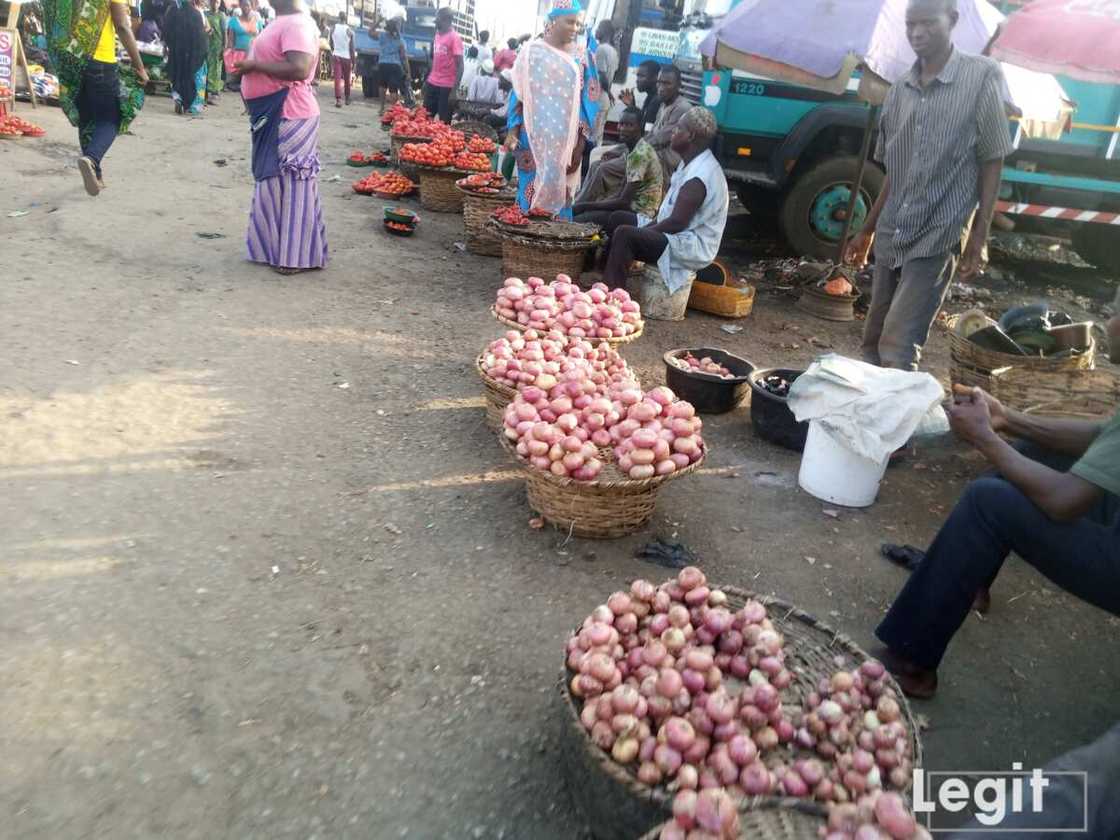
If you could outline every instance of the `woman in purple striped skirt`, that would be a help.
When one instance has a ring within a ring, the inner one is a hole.
[[[315,77],[319,52],[317,28],[297,0],[272,0],[278,17],[254,40],[248,58],[236,65],[242,75],[241,92],[249,112],[252,135],[252,168],[256,182],[251,206],[247,242],[249,260],[268,264],[280,273],[290,274],[326,266],[328,255],[326,232],[317,181],[320,165],[318,153],[319,109],[311,83]]]

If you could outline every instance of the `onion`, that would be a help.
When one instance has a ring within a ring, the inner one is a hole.
[[[665,723],[662,728],[665,734],[665,742],[682,753],[690,748],[696,739],[696,734],[692,725],[688,720],[678,717],[670,717]]]
[[[832,692],[845,692],[850,690],[853,685],[853,676],[848,672],[844,671],[840,671],[833,674],[830,683]]]
[[[590,734],[592,741],[600,748],[604,750],[610,750],[613,746],[615,738],[614,734],[610,726],[607,722],[600,720],[595,723]]]
[[[737,709],[736,701],[721,689],[710,695],[707,701],[706,710],[708,715],[715,724],[725,724],[731,721],[735,716]]]
[[[665,659],[668,653],[666,646],[660,641],[656,639],[652,639],[645,645],[642,655],[643,660],[646,664],[656,668],[660,666]]]
[[[683,630],[677,627],[670,627],[662,634],[661,639],[668,651],[675,656],[684,648],[687,643],[687,638]]]
[[[692,764],[682,764],[677,774],[676,780],[680,789],[685,790],[694,790],[698,787],[699,775],[697,768]]]
[[[755,796],[768,794],[773,786],[770,772],[761,761],[756,760],[744,767],[740,775],[740,785],[748,795]]]
[[[885,695],[879,698],[876,708],[878,718],[885,723],[889,723],[900,720],[901,712],[899,704],[890,696]]]
[[[703,735],[698,735],[690,748],[684,752],[683,756],[684,760],[691,764],[700,764],[706,757],[711,747],[711,742],[709,738]]]
[[[705,689],[705,675],[690,668],[688,668],[681,672],[683,683],[685,688],[690,694],[694,695]]]
[[[615,742],[611,750],[612,758],[617,762],[624,765],[634,761],[637,757],[639,749],[639,743],[637,739],[633,737],[622,737]]]
[[[687,591],[706,584],[706,578],[702,571],[698,568],[693,566],[688,566],[680,570],[677,577],[677,581],[683,591]]]
[[[880,680],[884,675],[885,669],[882,663],[876,660],[867,660],[860,667],[860,673],[866,678],[870,680]]]
[[[843,709],[835,702],[831,700],[824,700],[818,708],[817,713],[825,724],[831,726],[838,724],[844,716]]]
[[[753,600],[749,600],[740,611],[745,623],[750,624],[757,624],[762,622],[766,617],[766,609],[760,602]]]
[[[767,713],[771,712],[778,706],[780,698],[777,690],[771,684],[761,684],[754,687],[753,696],[753,704],[758,707],[760,711]]]
[[[689,606],[698,606],[705,603],[709,597],[710,591],[707,586],[698,586],[696,588],[686,591],[684,595],[684,601]]]
[[[766,752],[777,747],[779,743],[779,739],[776,730],[769,726],[764,726],[752,735],[760,751]]]
[[[735,763],[741,766],[745,766],[753,762],[758,757],[758,750],[755,744],[751,738],[743,734],[737,734],[729,740],[727,749],[729,755]]]
[[[662,780],[663,776],[660,770],[654,762],[650,760],[643,760],[638,769],[637,775],[639,782],[651,786],[657,786]]]
[[[683,683],[681,675],[677,671],[667,668],[663,668],[659,673],[657,683],[657,690],[659,695],[669,699],[674,698],[679,695],[683,687]]]
[[[678,792],[674,798],[672,804],[673,817],[680,826],[685,829],[692,829],[695,824],[697,800],[697,795],[694,790],[685,789]]]
[[[618,632],[624,635],[633,634],[638,628],[638,617],[632,612],[628,612],[620,615],[616,621],[616,628]]]
[[[671,777],[675,775],[682,763],[682,758],[681,753],[666,744],[660,744],[655,748],[654,755],[654,762],[664,775]]]

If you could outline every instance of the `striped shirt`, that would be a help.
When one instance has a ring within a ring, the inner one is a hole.
[[[1002,93],[1002,74],[997,63],[989,58],[964,54],[955,49],[944,68],[924,89],[921,85],[919,64],[891,87],[883,107],[875,157],[885,165],[890,180],[888,197],[876,229],[876,258],[897,268],[910,259],[943,255],[960,245],[961,234],[979,200],[978,179],[981,163],[1005,157],[1013,151]]]

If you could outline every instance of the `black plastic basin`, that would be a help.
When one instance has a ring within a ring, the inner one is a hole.
[[[751,400],[751,420],[755,433],[765,440],[798,452],[803,451],[808,433],[808,422],[797,422],[785,398],[774,395],[762,387],[758,383],[769,375],[777,374],[792,382],[805,371],[799,370],[771,368],[751,371],[749,382],[752,391]]]
[[[730,411],[742,401],[751,386],[749,380],[755,365],[748,361],[718,348],[681,348],[669,351],[662,356],[666,366],[666,381],[668,386],[678,397],[691,403],[698,412],[714,414]],[[734,379],[724,379],[716,375],[698,372],[687,372],[675,366],[670,359],[690,352],[697,358],[709,357],[734,374]]]

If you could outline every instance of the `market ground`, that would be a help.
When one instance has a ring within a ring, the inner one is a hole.
[[[229,96],[202,119],[176,118],[165,99],[154,99],[105,163],[110,188],[96,201],[84,196],[74,162],[75,136],[57,109],[20,110],[48,128],[47,138],[2,143],[0,334],[0,583],[0,835],[16,838],[137,837],[580,837],[559,764],[553,697],[564,634],[609,593],[637,575],[661,580],[667,571],[631,558],[635,548],[657,535],[684,541],[713,579],[781,595],[865,643],[904,576],[876,556],[881,540],[925,544],[979,462],[951,445],[931,447],[891,472],[874,508],[832,516],[796,486],[798,458],[754,438],[745,409],[708,420],[709,469],[664,490],[655,521],[635,537],[601,544],[531,528],[523,489],[485,425],[472,359],[499,330],[486,311],[500,278],[499,261],[461,253],[461,218],[427,213],[416,239],[389,239],[377,225],[380,201],[352,194],[346,153],[385,145],[371,106],[324,107],[322,188],[331,242],[331,266],[320,274],[286,279],[244,262],[242,240],[250,189],[246,124]],[[1118,622],[1055,591],[1020,563],[1011,563],[998,582],[990,618],[971,617],[949,652],[937,701],[915,705],[928,719],[927,764],[934,768],[1006,768],[1012,760],[1033,764],[1092,738],[1115,721]],[[626,353],[649,385],[662,381],[661,351],[685,345],[717,344],[765,365],[796,366],[827,345],[854,353],[859,325],[825,325],[767,292],[739,335],[724,334],[717,319],[691,314],[684,324],[655,323]],[[931,369],[946,375],[946,337],[932,340]],[[1037,284],[1012,293],[1037,297]],[[739,261],[755,247],[739,241]],[[1044,270],[1024,263],[1020,277]]]

